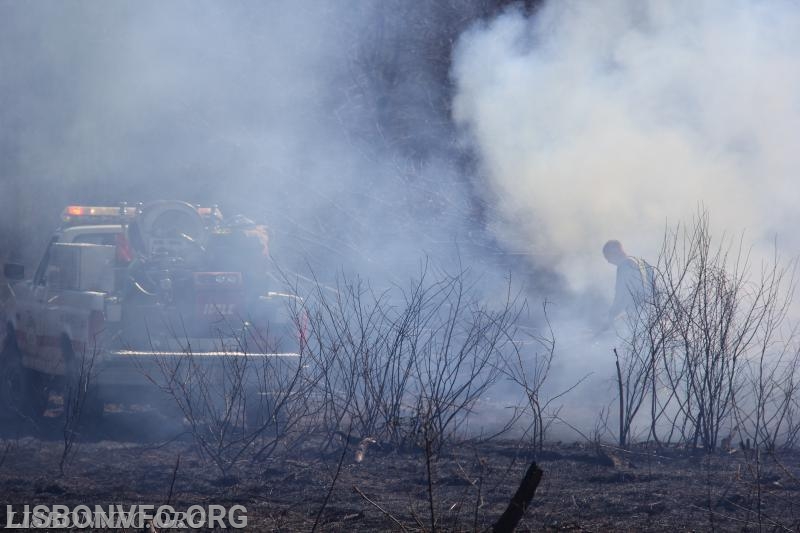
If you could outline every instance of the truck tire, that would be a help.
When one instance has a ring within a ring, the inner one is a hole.
[[[23,367],[22,371],[23,377],[23,384],[25,391],[24,395],[27,402],[27,414],[34,418],[43,418],[49,405],[49,399],[51,388],[52,378],[39,372],[29,369]]]
[[[20,358],[18,352],[9,335],[5,341],[0,356],[0,415],[3,418],[11,418],[18,409],[21,377],[21,366],[19,360]]]
[[[8,333],[0,357],[0,411],[5,416],[39,418],[43,416],[47,408],[49,399],[49,389],[46,378],[39,373],[23,367],[21,353],[17,347],[14,329],[9,325],[7,329]]]

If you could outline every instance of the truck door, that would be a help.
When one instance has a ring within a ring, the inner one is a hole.
[[[18,299],[18,310],[20,314],[18,322],[18,343],[23,353],[23,363],[27,366],[45,372],[46,357],[44,352],[49,344],[47,337],[47,307],[48,289],[46,284],[52,244],[59,241],[59,236],[54,236],[48,245],[39,264],[29,287],[30,293]]]

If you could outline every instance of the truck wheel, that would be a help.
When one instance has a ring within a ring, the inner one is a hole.
[[[22,375],[19,354],[9,337],[4,344],[0,357],[0,413],[4,418],[12,416],[18,410],[20,385]]]
[[[43,417],[48,407],[51,387],[51,378],[44,374],[22,367],[22,380],[24,391],[24,396],[27,403],[27,413],[31,416],[37,418]]]
[[[17,415],[37,418],[43,416],[48,404],[49,396],[49,387],[47,387],[47,380],[39,373],[26,368],[22,365],[21,354],[16,344],[13,330],[9,328],[9,332],[0,357],[0,410],[3,414],[12,416]]]

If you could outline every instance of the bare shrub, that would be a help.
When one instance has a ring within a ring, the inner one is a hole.
[[[258,342],[265,337],[255,337],[246,333],[235,332],[216,342],[214,355],[193,351],[188,347],[181,353],[154,353],[154,365],[142,370],[178,408],[188,426],[200,455],[214,464],[222,475],[227,475],[242,460],[254,461],[269,458],[281,447],[288,449],[301,437],[304,418],[307,413],[309,386],[305,374],[305,360],[303,352],[287,354],[279,353],[274,346],[264,346]]]
[[[63,475],[68,462],[72,457],[79,438],[87,423],[96,422],[98,416],[102,415],[103,404],[97,396],[94,386],[95,366],[98,350],[96,339],[86,345],[79,354],[75,353],[71,340],[67,336],[62,336],[62,350],[66,372],[64,377],[63,398],[63,416],[62,431],[63,445],[59,465],[59,471]]]
[[[624,449],[630,446],[634,421],[650,395],[650,420],[649,437],[659,444],[657,424],[665,409],[659,404],[659,362],[665,355],[674,331],[673,323],[668,315],[670,298],[675,295],[666,290],[664,281],[659,274],[660,270],[653,267],[654,279],[644,280],[645,286],[641,294],[636,295],[634,308],[628,312],[620,337],[620,350],[614,349],[617,388],[618,392],[618,445]],[[659,259],[658,265],[663,269],[664,263],[669,264],[674,257],[666,246]],[[666,403],[672,398],[669,394]]]
[[[792,449],[797,447],[800,442],[800,394],[794,393],[789,394],[788,403],[785,411],[786,416],[785,427],[786,425],[785,438],[782,447],[786,449]],[[794,388],[794,383],[791,384]]]
[[[423,449],[428,441],[434,452],[460,432],[476,404],[498,377],[511,344],[509,332],[519,311],[517,303],[510,298],[497,309],[490,309],[475,298],[464,271],[451,275],[441,272],[434,280],[426,266],[418,277],[406,286],[377,292],[363,280],[340,278],[335,291],[329,291],[317,283],[307,301],[308,323],[307,350],[314,369],[323,428],[331,435],[352,425],[352,432],[360,437],[369,436],[393,447]]]
[[[701,211],[690,226],[667,229],[655,269],[655,280],[622,331],[622,349],[618,359],[617,379],[620,396],[620,446],[629,444],[633,420],[650,395],[650,437],[659,442],[658,428],[667,423],[667,443],[674,438],[691,447],[700,446],[709,451],[717,448],[727,428],[733,427],[736,417],[759,438],[774,443],[780,429],[789,419],[795,382],[794,372],[786,373],[788,360],[788,338],[780,338],[793,289],[793,283],[777,257],[762,265],[757,275],[753,275],[749,250],[738,240],[712,238],[707,213]]]
[[[548,429],[553,422],[559,419],[559,409],[553,407],[554,403],[578,386],[588,376],[583,376],[566,389],[546,397],[544,389],[555,357],[556,339],[548,315],[548,302],[542,304],[542,320],[545,326],[542,332],[521,328],[510,328],[506,331],[513,335],[511,355],[503,368],[503,374],[511,381],[520,387],[524,393],[527,403],[520,415],[520,420],[530,416],[530,424],[526,432],[527,437],[533,445],[533,449],[538,452],[542,452]]]

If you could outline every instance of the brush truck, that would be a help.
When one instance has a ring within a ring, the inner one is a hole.
[[[276,281],[268,276],[266,229],[242,218],[225,220],[217,207],[199,207],[177,201],[160,201],[141,206],[67,206],[62,215],[62,224],[50,240],[33,275],[27,280],[22,265],[4,264],[8,298],[4,310],[6,330],[0,362],[0,398],[6,410],[32,417],[44,416],[51,404],[51,395],[84,390],[86,411],[101,414],[106,403],[157,403],[167,390],[189,390],[193,387],[220,390],[231,387],[231,370],[249,394],[268,394],[271,379],[278,381],[297,372],[303,340],[302,301],[292,294],[269,290]]]

